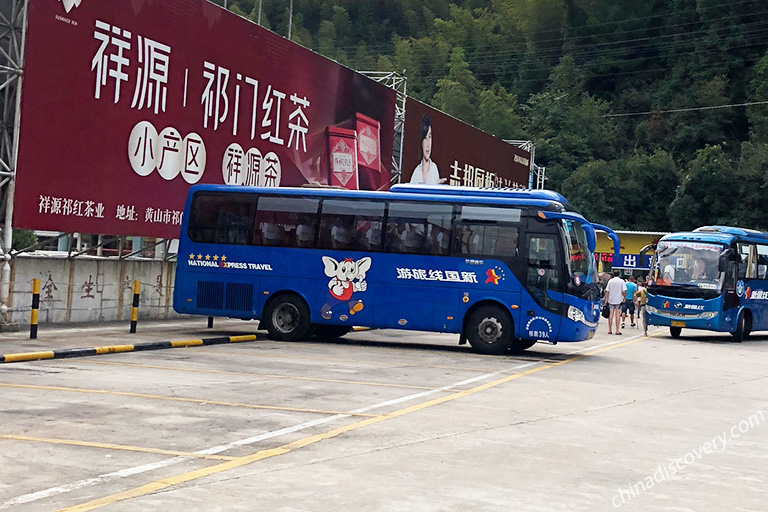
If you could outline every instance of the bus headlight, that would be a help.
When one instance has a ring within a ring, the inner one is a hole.
[[[579,309],[573,306],[569,306],[567,315],[570,320],[577,322],[586,323],[584,313]]]
[[[649,313],[653,314],[657,314],[658,313],[658,309],[649,305],[646,305],[646,311]]]
[[[711,319],[717,316],[718,315],[718,311],[708,311],[702,313],[701,316],[704,319]]]

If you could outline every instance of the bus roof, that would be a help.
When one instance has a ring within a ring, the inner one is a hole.
[[[228,185],[218,185],[200,184],[190,187],[189,194],[201,191],[209,191],[246,194],[274,194],[331,197],[352,197],[362,199],[371,199],[392,198],[404,200],[424,200],[456,203],[457,202],[484,204],[490,203],[536,207],[562,211],[565,205],[570,206],[566,199],[558,193],[544,190],[488,189],[473,189],[469,187],[435,186],[406,185],[395,185],[388,191],[370,191],[350,190],[333,187],[235,187]]]
[[[757,242],[768,242],[768,233],[750,229],[727,226],[703,226],[696,229],[691,232],[682,232],[674,233],[664,236],[661,240],[690,240],[729,243],[733,241],[738,240]]]
[[[475,187],[444,185],[402,184],[398,184],[391,187],[391,192],[464,196],[509,198],[520,199],[536,199],[560,202],[563,205],[571,206],[567,199],[557,192],[548,190],[538,189],[499,188],[489,187]]]

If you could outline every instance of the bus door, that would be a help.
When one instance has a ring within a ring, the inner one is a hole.
[[[557,236],[553,234],[529,233],[526,238],[527,262],[525,288],[534,300],[523,305],[521,335],[528,338],[556,341],[559,332],[561,316],[558,312],[563,301],[562,284],[563,279],[561,265],[562,257],[559,240]]]

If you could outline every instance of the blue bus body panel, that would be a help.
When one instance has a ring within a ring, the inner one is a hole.
[[[768,329],[768,280],[740,279],[736,286],[736,295],[738,299],[733,307],[724,310],[725,301],[722,295],[712,299],[690,299],[648,294],[648,306],[656,309],[659,313],[648,313],[648,325],[671,326],[673,322],[684,322],[683,328],[707,330],[718,332],[735,332],[737,325],[737,320],[740,313],[748,312],[753,318],[752,331]],[[738,242],[768,244],[768,233],[736,227],[724,226],[704,226],[690,232],[682,232],[665,235],[660,241],[692,241],[708,243],[719,243],[728,246],[734,242]]]
[[[723,298],[719,297],[712,299],[686,299],[648,294],[647,306],[655,308],[660,312],[656,314],[647,313],[648,325],[671,326],[672,322],[684,322],[686,328],[708,330],[720,332],[729,332],[734,330],[736,318],[737,309],[722,311]],[[707,313],[718,313],[712,318],[703,317]]]
[[[267,301],[277,293],[288,291],[299,294],[309,305],[311,323],[421,330],[461,333],[465,315],[471,307],[484,302],[493,302],[505,308],[514,319],[515,337],[553,341],[582,341],[594,335],[599,315],[599,303],[558,292],[548,291],[549,298],[584,311],[587,324],[570,320],[561,312],[549,311],[538,304],[503,262],[491,259],[311,249],[288,249],[276,247],[193,243],[186,235],[191,201],[195,192],[203,190],[233,193],[231,186],[198,185],[191,188],[187,201],[180,240],[177,277],[174,295],[174,309],[180,313],[252,319],[260,319]],[[381,197],[381,192],[324,190],[311,192],[326,197]],[[306,195],[307,189],[266,189],[242,187],[234,193],[263,193],[286,195]],[[548,197],[510,198],[509,204],[545,208],[553,204]],[[343,265],[354,266],[364,287],[342,280],[333,271]],[[488,204],[488,200],[468,194],[461,197],[446,195],[434,199],[443,201],[451,197],[464,203]],[[388,192],[387,199],[413,199],[413,194]],[[494,198],[493,205],[505,204],[503,200]]]

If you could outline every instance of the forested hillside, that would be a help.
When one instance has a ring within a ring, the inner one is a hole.
[[[293,0],[291,39],[355,69],[405,72],[409,95],[502,138],[527,139],[536,142],[536,162],[547,167],[548,187],[564,193],[588,218],[616,228],[644,230],[686,229],[713,222],[768,229],[768,3],[764,0],[428,0]],[[261,24],[286,36],[289,0],[262,0]],[[228,9],[257,21],[259,0],[228,0]]]

